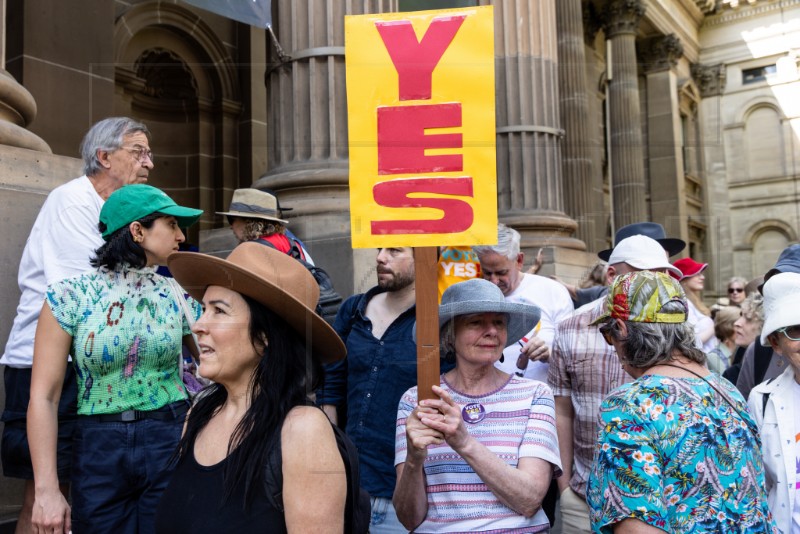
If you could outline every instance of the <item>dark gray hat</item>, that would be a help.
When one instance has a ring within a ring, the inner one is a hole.
[[[764,283],[773,276],[780,273],[800,273],[800,244],[795,244],[787,247],[782,251],[775,265],[763,276],[763,281],[758,287],[759,292],[763,293]]]
[[[507,336],[507,346],[514,344],[526,334],[531,331],[540,320],[541,310],[535,305],[507,302],[501,290],[489,281],[482,279],[473,279],[457,283],[447,288],[443,294],[439,310],[439,327],[458,316],[463,315],[485,313],[503,313],[508,315]]]
[[[641,222],[627,225],[617,230],[614,240],[615,248],[622,240],[635,235],[643,235],[655,240],[667,251],[669,256],[677,254],[685,248],[686,242],[676,238],[667,238],[663,226],[657,223],[649,222]],[[614,248],[600,251],[597,256],[604,261],[608,261]]]

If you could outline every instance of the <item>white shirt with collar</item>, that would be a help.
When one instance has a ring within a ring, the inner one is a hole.
[[[762,383],[753,388],[748,399],[748,407],[758,426],[762,444],[762,455],[765,473],[766,489],[768,493],[768,504],[778,528],[785,534],[798,531],[793,529],[793,518],[795,507],[800,504],[796,498],[798,450],[798,443],[796,437],[800,431],[797,420],[800,415],[795,407],[796,391],[800,386],[796,381],[794,368],[790,367],[774,379]]]

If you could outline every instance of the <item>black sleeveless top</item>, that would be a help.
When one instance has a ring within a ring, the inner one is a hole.
[[[258,533],[283,534],[287,532],[283,513],[270,505],[263,486],[257,489],[251,507],[244,509],[244,487],[237,488],[227,502],[223,501],[224,490],[223,481],[224,469],[231,457],[213,466],[202,466],[194,459],[193,442],[188,453],[179,461],[168,486],[164,492],[157,508],[156,519],[156,532],[166,534],[229,533]],[[232,456],[238,453],[238,449],[233,452]],[[264,469],[261,465],[253,468]]]

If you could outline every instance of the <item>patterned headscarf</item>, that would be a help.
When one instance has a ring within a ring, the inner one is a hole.
[[[649,271],[638,271],[619,276],[613,282],[608,293],[605,312],[591,324],[598,324],[606,321],[610,318],[634,322],[665,323],[684,323],[687,318],[688,306],[683,290],[678,282],[665,273]],[[660,312],[666,304],[673,301],[681,302],[684,311],[679,313],[666,313]]]

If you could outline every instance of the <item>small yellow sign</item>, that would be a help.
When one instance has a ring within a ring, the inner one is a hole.
[[[353,248],[493,244],[497,234],[493,6],[480,7],[422,12],[348,16],[345,22],[345,45],[349,134],[351,231]]]

